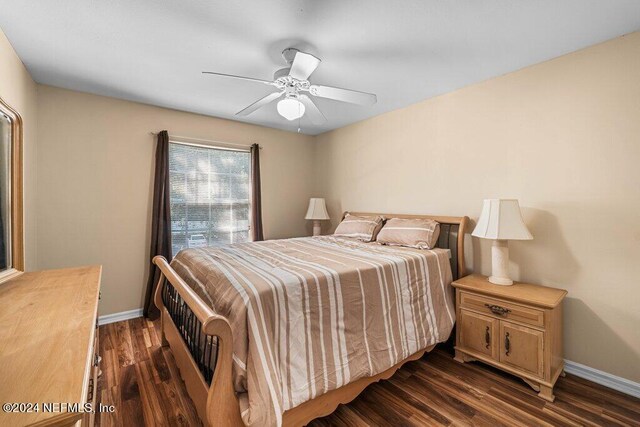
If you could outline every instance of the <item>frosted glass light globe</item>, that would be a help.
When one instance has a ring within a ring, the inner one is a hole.
[[[277,104],[277,110],[279,114],[288,120],[294,120],[303,116],[305,111],[305,106],[301,102],[296,99],[292,98],[287,98],[280,100]]]

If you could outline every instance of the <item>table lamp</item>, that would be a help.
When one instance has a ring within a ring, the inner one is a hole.
[[[321,228],[320,221],[330,219],[326,209],[325,200],[324,198],[311,198],[309,204],[308,210],[306,214],[305,219],[314,221],[313,232],[313,236],[319,236],[321,232]]]
[[[488,280],[492,283],[499,285],[512,285],[513,283],[508,274],[509,258],[508,240],[529,240],[534,239],[523,221],[518,201],[514,199],[485,199],[480,217],[472,235],[480,238],[493,239],[492,252],[492,273]]]

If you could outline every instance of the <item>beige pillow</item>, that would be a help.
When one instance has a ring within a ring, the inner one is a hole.
[[[404,246],[422,249],[432,249],[436,244],[438,240],[440,229],[439,223],[430,219],[410,219],[390,218],[386,223],[377,236],[377,242],[388,245]]]
[[[349,237],[366,242],[374,241],[383,224],[383,218],[380,216],[356,216],[347,213],[343,221],[339,224],[334,233],[334,236]]]

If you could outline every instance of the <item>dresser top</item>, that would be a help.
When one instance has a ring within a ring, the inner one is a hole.
[[[85,403],[88,390],[88,371],[91,366],[93,354],[90,353],[95,333],[96,313],[99,293],[101,266],[86,267],[25,273],[0,285],[0,403],[54,403],[58,402]],[[39,422],[76,418],[81,417],[80,413],[44,412],[41,405],[39,412],[23,414],[0,412],[0,425],[24,425]]]
[[[473,274],[454,281],[451,285],[456,288],[490,296],[497,297],[513,301],[537,306],[545,308],[553,308],[557,306],[567,294],[566,290],[531,284],[516,282],[511,286],[496,285],[489,282],[487,277],[477,274]]]

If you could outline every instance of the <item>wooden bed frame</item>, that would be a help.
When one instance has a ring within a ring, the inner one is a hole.
[[[244,426],[240,413],[239,404],[233,387],[232,368],[232,330],[227,319],[214,313],[172,268],[164,257],[156,256],[152,261],[160,268],[161,272],[154,300],[161,313],[161,333],[163,346],[170,346],[185,385],[199,415],[205,424],[211,426]],[[283,415],[283,426],[302,426],[317,418],[329,415],[341,404],[348,403],[359,395],[368,385],[391,376],[405,363],[418,359],[433,349],[433,345],[415,353],[394,366],[375,376],[360,379],[315,398],[287,411]],[[181,299],[190,311],[192,329],[209,337],[217,337],[217,352],[210,385],[207,381],[181,333],[175,323],[163,301],[163,292],[168,281],[175,290],[174,294]],[[427,218],[437,220],[441,225],[441,232],[437,247],[451,249],[452,272],[454,280],[465,275],[464,250],[464,236],[468,217],[460,217],[393,214],[374,214],[350,212],[355,215],[381,215],[387,218]]]

